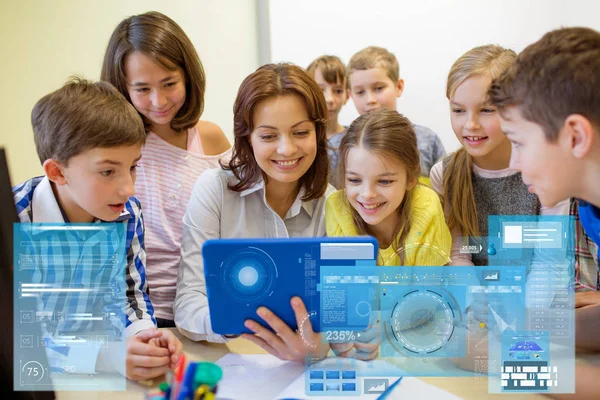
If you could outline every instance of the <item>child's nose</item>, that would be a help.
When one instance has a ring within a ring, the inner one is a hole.
[[[370,91],[368,92],[367,93],[367,100],[368,104],[371,104],[376,103],[376,99],[374,95],[375,94]]]
[[[376,194],[372,185],[365,184],[367,185],[363,185],[362,192],[361,196],[365,199],[371,199],[375,197],[377,195]]]
[[[332,93],[330,89],[326,89],[324,93],[326,102],[328,103],[332,103],[333,101],[333,97]]]
[[[165,105],[166,103],[166,96],[165,96],[159,91],[154,91],[151,97],[151,99],[152,103],[155,108],[159,108]]]
[[[126,197],[128,198],[134,195],[135,193],[134,184],[134,180],[130,178],[128,180],[127,177],[121,186],[118,192],[120,196]]]
[[[476,130],[480,128],[480,125],[478,119],[474,116],[472,116],[468,118],[465,128],[469,130]]]

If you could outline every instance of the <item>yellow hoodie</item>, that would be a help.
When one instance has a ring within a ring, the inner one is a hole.
[[[403,252],[404,258],[403,266],[441,266],[450,262],[449,258],[452,240],[450,232],[446,223],[439,197],[434,191],[422,185],[417,185],[412,190],[412,207],[410,219],[411,227],[404,244],[394,243],[385,249],[379,249],[378,264],[389,266],[400,266],[400,257],[393,247],[400,248],[399,252]],[[337,237],[346,236],[360,236],[352,216],[352,206],[347,203],[345,190],[339,190],[329,197],[326,204],[326,228],[327,236]]]

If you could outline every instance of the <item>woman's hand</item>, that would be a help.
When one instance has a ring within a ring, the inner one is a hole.
[[[246,339],[256,344],[269,353],[283,360],[304,362],[307,357],[316,358],[320,359],[325,358],[330,348],[328,343],[324,341],[321,334],[313,331],[309,316],[303,301],[298,297],[291,298],[291,304],[294,311],[298,327],[298,331],[294,331],[274,313],[265,307],[261,307],[257,309],[258,316],[263,320],[272,328],[274,332],[262,326],[258,323],[252,320],[247,320],[244,325],[255,333],[253,334],[243,334],[242,338]]]
[[[361,360],[371,360],[377,357],[379,350],[381,336],[380,335],[380,328],[379,324],[375,324],[369,326],[365,331],[361,332],[355,341],[339,343],[331,343],[331,348],[336,355],[340,357],[355,358]]]

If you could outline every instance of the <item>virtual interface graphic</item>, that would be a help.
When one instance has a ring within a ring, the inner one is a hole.
[[[123,339],[125,326],[126,284],[125,279],[126,233],[124,224],[15,224],[14,233],[15,242],[14,253],[14,284],[15,390],[47,390],[53,388],[57,390],[125,390],[126,380],[121,372],[125,370],[125,343]],[[110,353],[123,355],[119,357],[107,357]],[[99,359],[109,360],[103,366]],[[102,370],[96,370],[102,365]]]

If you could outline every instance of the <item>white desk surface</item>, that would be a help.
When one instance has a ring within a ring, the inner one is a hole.
[[[229,352],[241,354],[260,354],[265,353],[262,349],[252,343],[242,339],[233,340],[226,344],[218,344],[203,342],[194,342],[184,337],[175,329],[171,329],[180,339],[183,343],[186,356],[188,361],[216,361]],[[506,394],[488,394],[487,378],[467,377],[434,377],[432,378],[418,378],[423,381],[447,391],[461,398],[482,400],[491,399],[507,399]],[[65,400],[125,399],[140,400],[144,399],[144,393],[153,387],[157,387],[165,379],[156,379],[147,386],[133,382],[127,382],[127,391],[119,392],[71,392],[65,391],[57,392],[57,400]],[[544,395],[536,394],[510,394],[509,400],[529,400],[548,399]],[[600,354],[577,354],[577,362],[591,362],[595,364],[600,364]]]

